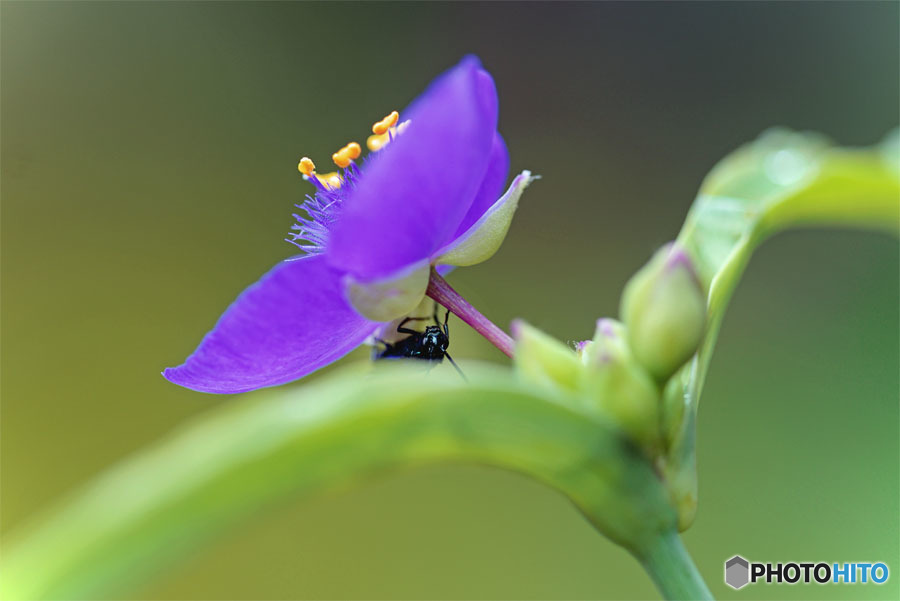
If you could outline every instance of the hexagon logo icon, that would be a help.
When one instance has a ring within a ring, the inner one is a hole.
[[[750,565],[748,561],[740,556],[736,555],[725,562],[725,572],[724,577],[725,583],[735,589],[739,589],[748,584],[749,580]]]

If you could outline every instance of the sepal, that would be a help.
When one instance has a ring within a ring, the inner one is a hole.
[[[496,253],[506,236],[522,193],[539,176],[532,176],[530,171],[524,171],[513,180],[509,189],[465,232],[457,238],[451,245],[444,249],[434,262],[438,264],[445,264],[459,266],[470,266],[485,261]]]
[[[350,273],[344,277],[344,282],[347,299],[353,308],[362,316],[372,321],[387,322],[408,315],[416,309],[425,296],[430,273],[430,265],[426,262],[422,262],[384,278],[366,282],[357,281]]]

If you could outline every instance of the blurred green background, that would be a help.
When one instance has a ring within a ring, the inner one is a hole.
[[[454,273],[453,284],[499,325],[520,316],[566,341],[589,338],[597,316],[615,315],[622,285],[659,245],[675,236],[703,175],[725,154],[773,124],[824,132],[842,144],[871,145],[898,122],[898,3],[496,4],[135,3],[24,3],[2,2],[2,533],[9,532],[112,463],[228,399],[184,390],[162,380],[160,369],[180,363],[237,293],[293,249],[282,240],[291,223],[292,206],[308,189],[295,170],[303,153],[325,165],[329,154],[352,138],[362,141],[372,121],[412,99],[437,73],[474,51],[496,78],[501,100],[500,128],[510,147],[513,170],[531,169],[544,176],[526,195],[504,247],[490,262]],[[899,598],[900,592],[898,423],[898,240],[860,232],[804,231],[778,236],[755,255],[726,317],[699,415],[700,509],[685,542],[715,595],[722,598]],[[411,598],[653,598],[657,593],[635,560],[597,534],[561,496],[518,475],[454,464],[398,474],[350,490],[291,502],[244,524],[132,594],[147,599]],[[887,561],[893,574],[880,586],[764,586],[734,592],[722,583],[723,561],[737,553],[754,560]],[[456,358],[506,359],[466,327],[454,327],[452,348]],[[365,350],[344,361],[366,360]]]

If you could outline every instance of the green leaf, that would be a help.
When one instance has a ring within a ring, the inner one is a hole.
[[[423,374],[417,365],[390,365],[372,372],[347,367],[309,385],[244,396],[226,403],[143,452],[111,468],[31,528],[3,539],[2,594],[7,599],[80,598],[112,595],[177,558],[232,523],[295,496],[353,482],[388,469],[448,460],[476,462],[522,472],[564,492],[605,535],[641,554],[673,528],[675,517],[656,472],[617,430],[570,398],[520,382],[509,370],[467,365],[468,384],[454,373]]]
[[[694,469],[694,429],[697,406],[724,311],[754,249],[771,235],[791,227],[832,225],[869,228],[897,233],[900,217],[900,164],[898,160],[898,131],[892,132],[881,145],[863,149],[833,147],[823,136],[777,129],[766,132],[757,140],[739,149],[721,161],[706,178],[677,239],[691,254],[702,279],[709,289],[707,329],[699,351],[667,387],[665,404],[670,413],[684,415],[680,431],[675,437],[667,477],[675,488],[681,530],[692,522],[696,504],[696,475]],[[683,411],[672,411],[679,402],[684,404]]]

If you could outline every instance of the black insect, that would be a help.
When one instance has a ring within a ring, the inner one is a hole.
[[[376,341],[384,345],[384,350],[374,352],[374,360],[405,358],[411,358],[436,363],[440,363],[446,357],[463,378],[465,377],[460,369],[447,352],[449,344],[449,331],[448,322],[450,311],[447,310],[443,323],[439,322],[437,305],[436,303],[432,318],[435,325],[427,326],[422,333],[404,326],[411,321],[424,321],[429,317],[407,317],[397,326],[397,332],[410,335],[393,343],[376,338]]]

